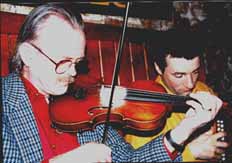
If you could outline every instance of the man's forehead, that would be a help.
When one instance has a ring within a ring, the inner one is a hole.
[[[79,27],[74,28],[66,21],[60,17],[53,15],[48,18],[47,19],[44,23],[40,25],[38,30],[37,31],[37,39],[41,41],[47,42],[49,43],[48,41],[60,43],[58,42],[68,42],[72,43],[74,40],[74,42],[83,41],[85,40],[84,34],[81,28]]]
[[[168,56],[167,58],[166,56],[167,68],[168,68],[176,72],[191,72],[199,68],[200,64],[200,60],[199,57],[196,57],[192,59],[179,58]]]
[[[85,46],[85,36],[81,28],[74,28],[67,22],[63,19],[57,16],[52,15],[40,26],[37,32],[37,38],[35,41],[37,45],[38,46],[47,54],[51,57],[59,56],[60,57],[66,57],[76,58],[83,55]]]
[[[55,15],[51,15],[45,20],[44,21],[44,22],[40,24],[37,32],[41,33],[40,34],[44,33],[51,34],[59,33],[60,34],[64,33],[79,32],[77,31],[82,32],[82,30],[79,26],[78,24],[72,25],[66,20],[60,16]],[[74,27],[75,25],[75,29]]]

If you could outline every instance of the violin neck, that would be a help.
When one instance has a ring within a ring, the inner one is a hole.
[[[162,103],[166,103],[176,105],[185,105],[185,102],[188,100],[193,100],[198,102],[198,101],[188,96],[171,95],[171,94],[157,92],[144,90],[128,88],[117,86],[116,85],[114,96],[115,100],[127,100],[140,101],[147,102]],[[104,96],[105,98],[109,97],[109,93],[111,88],[110,86],[103,86],[101,92],[102,97]]]
[[[195,100],[188,96],[187,96],[170,95],[170,94],[155,92],[145,91],[132,89],[128,89],[127,92],[125,99],[127,100],[142,101],[158,103],[166,103],[176,105],[174,104],[180,105],[184,105],[187,100]]]

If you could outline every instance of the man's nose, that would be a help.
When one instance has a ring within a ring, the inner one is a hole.
[[[194,87],[194,83],[193,78],[191,75],[187,75],[186,82],[186,86],[187,88],[192,89]]]

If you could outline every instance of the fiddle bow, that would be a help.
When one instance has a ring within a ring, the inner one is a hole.
[[[122,52],[124,44],[125,35],[127,26],[129,10],[130,6],[132,2],[127,2],[126,7],[126,9],[123,21],[123,28],[122,33],[119,44],[118,52],[115,64],[113,76],[112,81],[110,95],[109,104],[107,113],[106,117],[106,121],[104,129],[102,143],[105,143],[107,135],[108,129],[110,122],[110,117],[112,105],[113,98],[115,87],[117,83],[117,78],[119,73],[120,67],[120,63],[122,56]]]

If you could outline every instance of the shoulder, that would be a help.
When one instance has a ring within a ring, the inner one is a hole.
[[[22,82],[20,78],[18,73],[12,73],[7,76],[3,77],[1,77],[2,85],[2,86],[6,87],[10,87],[8,88],[13,87],[18,85],[21,86],[22,84]]]
[[[26,95],[26,91],[23,83],[21,79],[20,78],[19,74],[15,73],[12,73],[5,77],[3,77],[1,78],[2,86],[2,101],[4,112],[7,111],[8,106],[15,106],[12,108],[16,108],[17,104],[20,100],[24,99],[25,95]]]
[[[206,84],[200,81],[199,80],[196,84],[194,91],[194,92],[201,91],[206,91],[211,93],[214,94],[214,91],[211,89],[213,88],[211,88]]]
[[[20,89],[24,88],[23,83],[20,78],[19,76],[20,75],[16,73],[12,73],[8,75],[9,76],[3,77],[1,78],[2,84],[2,89],[3,93],[12,92],[12,93],[17,90],[22,90]],[[6,97],[4,96],[8,94],[3,94],[3,97]]]

